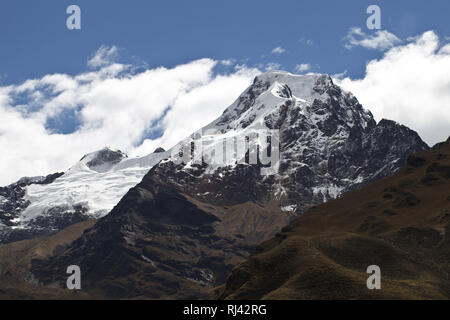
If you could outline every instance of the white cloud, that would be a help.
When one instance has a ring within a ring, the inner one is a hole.
[[[297,65],[296,65],[294,69],[295,69],[295,71],[300,73],[310,70],[311,67],[310,64],[299,64]]]
[[[231,75],[218,75],[205,85],[199,86],[193,89],[188,93],[178,96],[174,102],[172,107],[167,113],[162,122],[164,133],[162,137],[154,140],[147,140],[138,148],[134,150],[134,154],[146,154],[152,152],[157,146],[162,146],[166,149],[176,144],[178,141],[211,122],[219,117],[227,107],[233,103],[235,99],[239,96],[250,83],[249,80],[253,79],[259,72],[258,70],[245,68]]]
[[[221,60],[220,63],[225,66],[230,66],[234,64],[235,64],[236,60],[234,59],[224,59],[226,60]]]
[[[134,155],[144,155],[151,152],[158,146],[168,148],[184,137],[215,119],[248,86],[259,71],[244,66],[229,74],[215,74],[214,68],[218,62],[210,59],[202,59],[183,64],[170,69],[162,67],[146,70],[137,74],[128,72],[131,67],[108,60],[108,64],[100,63],[101,59],[96,59],[95,66],[103,66],[96,70],[73,76],[58,74],[47,75],[39,79],[31,79],[17,86],[0,87],[0,149],[2,153],[0,160],[0,185],[11,183],[23,176],[43,175],[58,171],[65,171],[85,154],[109,146],[119,149]],[[68,114],[74,116],[78,122],[71,133],[62,134],[47,125],[49,121],[63,119]],[[150,131],[158,127],[165,132],[163,136],[154,140],[145,139]]]
[[[347,76],[348,72],[346,69],[344,72],[343,70],[343,72],[331,75],[331,77],[337,81],[341,81],[343,79]]]
[[[105,46],[101,46],[95,53],[88,61],[88,63],[87,63],[89,67],[94,68],[103,67],[113,63],[113,61],[117,58],[118,54],[118,48],[115,46],[109,47]]]
[[[356,27],[352,27],[344,39],[346,42],[345,46],[348,50],[356,46],[360,46],[368,49],[379,50],[385,50],[390,48],[400,43],[401,41],[398,37],[391,33],[386,30],[378,30],[372,35],[367,34],[362,31],[361,28]]]
[[[336,79],[342,86],[354,93],[363,105],[372,111],[376,119],[386,118],[394,120],[416,130],[427,143],[431,145],[447,139],[450,133],[450,43],[442,46],[437,35],[432,31],[427,31],[409,43],[394,47],[385,53],[384,57],[378,60],[372,60],[367,64],[366,73],[363,79],[352,79],[348,77],[341,80]]]
[[[269,71],[280,70],[281,68],[281,64],[279,63],[274,62],[270,62],[264,65],[259,65],[258,67],[265,70],[265,71]]]
[[[285,52],[286,50],[280,46],[276,47],[270,52],[273,54],[281,54]]]

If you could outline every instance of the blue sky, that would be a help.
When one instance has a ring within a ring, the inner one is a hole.
[[[350,76],[363,76],[366,61],[380,56],[382,52],[361,48],[345,49],[342,41],[351,26],[361,27],[364,31],[367,17],[366,8],[371,4],[378,4],[382,10],[382,27],[403,39],[428,30],[436,30],[440,36],[450,36],[450,25],[448,21],[450,6],[449,1],[365,1],[359,0],[337,1],[263,1],[238,1],[234,0],[222,1],[201,0],[185,1],[136,1],[89,0],[85,1],[45,0],[36,1],[20,0],[2,0],[0,4],[0,36],[2,43],[0,54],[0,70],[2,84],[15,83],[50,73],[61,73],[75,74],[85,69],[87,58],[102,45],[115,46],[124,49],[129,56],[152,67],[163,65],[168,67],[205,57],[219,60],[232,58],[249,65],[272,62],[280,63],[282,68],[292,72],[297,64],[309,63],[313,71],[334,74],[347,70]],[[66,8],[71,4],[78,4],[82,11],[82,31],[66,30]],[[277,56],[271,55],[271,50],[278,46],[285,48],[285,52]]]
[[[62,0],[1,0],[0,5],[0,148],[0,185],[11,183],[23,176],[35,176],[66,170],[85,154],[108,146],[122,150],[132,156],[148,154],[158,147],[170,148],[181,139],[217,118],[261,72],[277,69],[298,73],[329,73],[342,88],[352,92],[377,121],[387,117],[416,130],[427,143],[432,145],[447,138],[450,134],[450,3],[446,1],[399,1],[356,0],[336,1],[264,0],[254,1],[170,0],[166,1]],[[81,30],[68,30],[66,9],[74,3],[81,8]],[[368,6],[374,4],[381,8],[381,30],[368,30],[366,23]]]

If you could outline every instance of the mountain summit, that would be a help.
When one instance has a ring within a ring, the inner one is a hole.
[[[110,170],[114,165],[120,162],[127,157],[124,153],[119,150],[112,150],[111,148],[107,147],[103,149],[86,155],[80,160],[80,164],[84,165],[91,170],[98,172],[106,172]]]
[[[209,149],[222,149],[222,140],[231,137],[249,140],[262,130],[276,130],[279,142],[279,168],[272,177],[255,177],[253,186],[261,185],[262,192],[258,193],[257,198],[277,198],[284,208],[301,213],[312,205],[335,198],[348,191],[394,173],[405,164],[408,155],[429,148],[415,132],[395,122],[383,119],[377,125],[371,113],[363,108],[354,95],[337,86],[328,75],[319,74],[305,75],[296,75],[280,71],[272,71],[256,77],[252,85],[216,120],[200,131],[207,135],[200,137],[207,154]],[[220,165],[215,164],[198,170],[215,176],[222,175],[222,180],[231,171],[234,176],[237,170],[244,170],[234,165],[241,160],[231,157]],[[179,144],[199,143],[195,134]],[[207,194],[210,202],[213,195],[218,197],[213,191]],[[189,162],[185,167],[187,171],[192,169]],[[201,193],[209,192],[202,188]],[[258,145],[260,141],[253,142]]]

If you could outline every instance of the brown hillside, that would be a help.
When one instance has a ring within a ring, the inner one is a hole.
[[[274,238],[262,244],[252,256],[233,270],[220,294],[220,298],[233,299],[446,299],[450,296],[450,139],[429,151],[415,154],[408,159],[407,166],[394,176],[381,180],[358,191],[351,192],[338,199],[315,207],[293,222]],[[381,269],[381,290],[369,290],[366,286],[367,275],[366,268],[370,265],[378,265]]]

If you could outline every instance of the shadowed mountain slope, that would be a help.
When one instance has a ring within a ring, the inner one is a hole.
[[[449,299],[450,293],[450,139],[432,149],[409,157],[406,167],[397,174],[379,181],[360,190],[348,193],[341,198],[313,208],[286,227],[272,239],[263,243],[249,259],[234,269],[221,292],[220,297],[228,299],[437,299]],[[378,265],[381,269],[381,290],[369,290],[366,286],[367,275],[366,270],[369,265]]]

